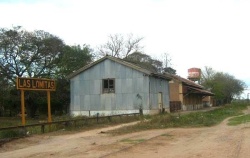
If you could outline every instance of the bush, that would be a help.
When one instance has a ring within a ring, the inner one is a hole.
[[[0,139],[11,138],[21,137],[26,136],[26,130],[22,129],[16,129],[14,130],[10,130],[0,131]]]

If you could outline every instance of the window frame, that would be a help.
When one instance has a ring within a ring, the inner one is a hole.
[[[115,93],[115,79],[113,78],[104,78],[106,79],[102,79],[102,93]],[[113,81],[113,84],[109,83],[112,81]],[[106,82],[108,83],[105,83]],[[108,87],[105,87],[106,86]]]

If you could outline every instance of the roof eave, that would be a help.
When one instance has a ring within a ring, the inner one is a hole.
[[[165,75],[160,74],[156,73],[151,73],[151,76],[160,78],[164,79],[168,81],[171,81],[173,79],[170,77],[168,77]]]

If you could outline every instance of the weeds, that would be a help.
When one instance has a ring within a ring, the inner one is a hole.
[[[194,112],[187,114],[183,114],[176,116],[176,114],[161,114],[155,115],[133,116],[118,116],[101,118],[97,121],[95,118],[89,119],[81,116],[82,120],[72,121],[65,124],[53,124],[49,126],[45,126],[45,132],[54,131],[71,131],[88,130],[96,128],[106,127],[112,125],[131,122],[140,120],[140,123],[133,126],[127,126],[117,130],[112,131],[109,133],[116,134],[121,134],[134,132],[151,129],[159,129],[175,127],[197,127],[212,126],[217,124],[224,120],[226,117],[241,115],[243,110],[247,108],[247,104],[241,103],[232,103],[234,104],[224,106],[220,108],[211,111],[203,112]],[[14,130],[0,131],[0,139],[5,138],[15,137],[19,137],[24,135],[28,133],[31,134],[41,134],[41,127],[39,126],[37,127],[27,127],[25,133],[21,130]],[[8,118],[8,120],[0,117],[0,128],[8,126],[15,126],[20,125],[20,118]],[[250,116],[241,116],[243,117],[238,117],[231,121],[233,125],[243,121],[250,121]],[[61,117],[55,117],[54,120],[66,120],[70,118],[70,116],[65,116]],[[26,124],[38,123],[39,120],[28,119]]]
[[[0,139],[9,138],[22,137],[26,135],[25,131],[23,130],[19,130],[15,129],[17,130],[11,130],[1,131],[0,134]]]
[[[246,115],[245,115],[233,118],[229,119],[229,121],[228,125],[233,125],[231,126],[235,125],[238,125],[244,123],[250,122],[250,114]]]
[[[47,125],[44,126],[44,131],[45,133],[54,131],[57,134],[61,133],[59,134],[68,133],[64,131],[72,132],[76,131],[89,130],[97,128],[105,127],[122,123],[126,123],[139,120],[139,116],[129,116],[125,115],[127,116],[116,116],[100,118],[98,119],[98,123],[96,118],[78,117],[71,118],[70,116],[56,117],[53,118],[54,121],[65,121],[70,119],[72,121],[67,121],[66,123],[62,123]],[[40,126],[35,126],[33,127],[27,127],[26,126],[24,130],[17,129],[0,131],[0,139],[7,138],[20,137],[24,136],[28,134],[41,134],[42,132],[42,127]],[[1,127],[6,127],[22,125],[21,124],[20,118],[0,118]],[[27,120],[27,125],[32,124],[41,123],[40,120],[28,119]],[[45,119],[43,122],[47,122]]]
[[[194,112],[187,114],[179,115],[177,116],[173,114],[162,114],[151,116],[146,116],[148,121],[144,121],[143,117],[141,122],[133,126],[126,127],[112,131],[110,132],[113,134],[121,134],[140,131],[144,130],[153,129],[161,129],[175,127],[186,127],[184,128],[193,127],[199,127],[212,126],[218,124],[228,117],[240,115],[242,114],[242,110],[246,109],[247,105],[248,104],[240,103],[234,103],[230,105],[226,105],[220,108],[213,110],[205,112]]]

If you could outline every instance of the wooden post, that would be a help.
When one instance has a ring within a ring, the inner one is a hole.
[[[76,128],[76,120],[74,120],[74,128]]]
[[[96,119],[98,124],[99,120],[99,113],[95,114],[97,115]]]
[[[25,126],[25,101],[24,94],[24,90],[21,90],[21,113],[22,121],[22,125]]]
[[[47,90],[47,94],[48,110],[48,122],[50,123],[52,122],[51,113],[50,95],[50,91],[55,91],[56,87],[55,80],[47,79],[33,78],[29,78],[17,77],[16,82],[16,87],[21,90],[21,109],[22,125],[25,126],[25,103],[24,94],[24,90]],[[37,83],[39,84],[34,84]],[[47,86],[42,86],[45,85]]]
[[[41,133],[44,133],[45,131],[45,125],[43,125],[45,124],[41,125]]]
[[[52,122],[51,114],[51,110],[50,97],[50,91],[47,91],[47,95],[48,109],[48,121],[49,123]]]
[[[143,113],[143,109],[141,107],[139,110],[139,113],[142,117]]]
[[[111,121],[111,116],[108,116],[108,119],[110,123]]]

